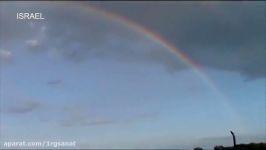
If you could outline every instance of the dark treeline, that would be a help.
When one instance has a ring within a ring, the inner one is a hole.
[[[229,147],[217,146],[213,149],[216,150],[266,150],[266,143],[251,143],[249,144],[239,144],[234,147]]]
[[[214,150],[266,150],[266,143],[252,143],[248,144],[239,144],[234,147],[234,146],[231,147],[217,146],[214,147]],[[194,150],[203,150],[203,148],[197,147],[198,148],[194,148]]]

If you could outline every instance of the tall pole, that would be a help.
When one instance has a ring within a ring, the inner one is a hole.
[[[236,147],[236,141],[234,132],[230,131],[233,137],[234,150]]]

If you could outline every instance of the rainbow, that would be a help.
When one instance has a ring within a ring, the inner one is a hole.
[[[209,87],[214,94],[222,100],[217,102],[224,107],[222,108],[226,109],[222,111],[226,111],[230,114],[234,121],[237,121],[238,125],[241,125],[241,129],[243,124],[241,118],[234,110],[231,106],[229,100],[229,98],[220,90],[218,85],[215,84],[199,64],[196,63],[190,58],[184,52],[168,41],[163,37],[157,33],[151,30],[146,27],[141,25],[134,21],[124,16],[105,10],[102,8],[100,8],[86,4],[87,5],[82,5],[82,3],[67,2],[65,6],[69,6],[70,3],[72,8],[73,7],[77,7],[78,10],[83,11],[86,13],[95,13],[95,14],[125,26],[134,31],[139,33],[144,36],[156,43],[160,45],[174,54],[179,59],[188,67],[192,69],[193,73],[194,73],[201,79],[203,83]],[[57,5],[62,6],[62,2]],[[217,101],[215,98],[213,99]]]

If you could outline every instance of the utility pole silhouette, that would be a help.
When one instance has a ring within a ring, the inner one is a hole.
[[[234,150],[235,148],[236,150],[236,142],[235,135],[233,131],[230,131],[233,137]]]

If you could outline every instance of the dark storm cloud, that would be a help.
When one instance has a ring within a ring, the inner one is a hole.
[[[160,64],[168,70],[171,71],[185,68],[183,63],[170,53],[163,50],[161,46],[146,38],[141,34],[129,29],[127,26],[119,24],[115,21],[100,15],[87,9],[87,12],[84,11],[84,7],[81,11],[78,7],[70,5],[49,5],[49,7],[37,6],[36,3],[28,2],[30,5],[23,6],[26,10],[39,9],[44,13],[47,21],[33,22],[16,22],[15,18],[11,16],[19,9],[11,5],[7,5],[10,7],[5,7],[6,11],[4,21],[2,22],[4,30],[0,32],[9,35],[3,39],[7,42],[11,40],[18,41],[24,45],[30,52],[41,52],[45,54],[48,53],[60,58],[63,58],[72,62],[80,63],[92,59],[102,59],[118,61],[125,63],[145,63]],[[19,31],[12,29],[20,27]]]
[[[123,63],[125,62],[152,63],[161,64],[165,67],[170,68],[180,69],[184,69],[184,64],[180,62],[177,58],[168,52],[163,52],[163,48],[158,45],[154,44],[154,42],[144,37],[141,34],[127,28],[127,27],[112,21],[110,19],[94,13],[77,14],[70,16],[67,20],[63,20],[67,23],[62,23],[58,19],[65,15],[68,15],[69,12],[62,11],[64,12],[58,12],[54,13],[57,14],[53,19],[48,25],[47,35],[49,35],[49,40],[54,39],[52,43],[56,48],[58,53],[65,58],[74,62],[82,62],[91,59],[107,59],[112,60],[119,61]]]
[[[229,3],[219,2],[118,2],[77,2],[84,6],[86,5],[95,6],[127,17],[136,22],[158,33],[174,44],[190,57],[194,62],[203,66],[238,72],[251,79],[261,77],[265,77],[265,61],[266,57],[265,44],[265,2],[231,2]],[[28,4],[24,4],[19,7],[3,7],[4,13],[1,14],[0,20],[4,30],[0,33],[7,36],[1,38],[1,43],[7,43],[11,41],[24,39],[23,42],[29,51],[48,52],[74,62],[83,62],[87,60],[96,58],[107,59],[124,62],[153,63],[160,64],[169,71],[174,72],[185,68],[186,66],[182,63],[173,55],[162,50],[163,48],[149,40],[145,38],[141,34],[134,31],[130,31],[127,27],[117,23],[109,18],[106,18],[89,11],[90,9],[86,8],[87,12],[73,5],[57,5],[53,3],[50,5],[39,5],[33,2],[28,2]],[[47,19],[43,21],[30,23],[25,21],[19,22],[13,17],[18,10],[37,10],[43,12]]]
[[[189,56],[196,62],[204,66],[239,72],[250,78],[265,77],[265,64],[266,50],[265,43],[266,39],[265,20],[265,2],[212,2],[157,2],[153,3],[149,2],[90,2],[95,6],[114,12],[122,16],[126,16],[144,26],[160,34],[168,40],[173,43]]]

